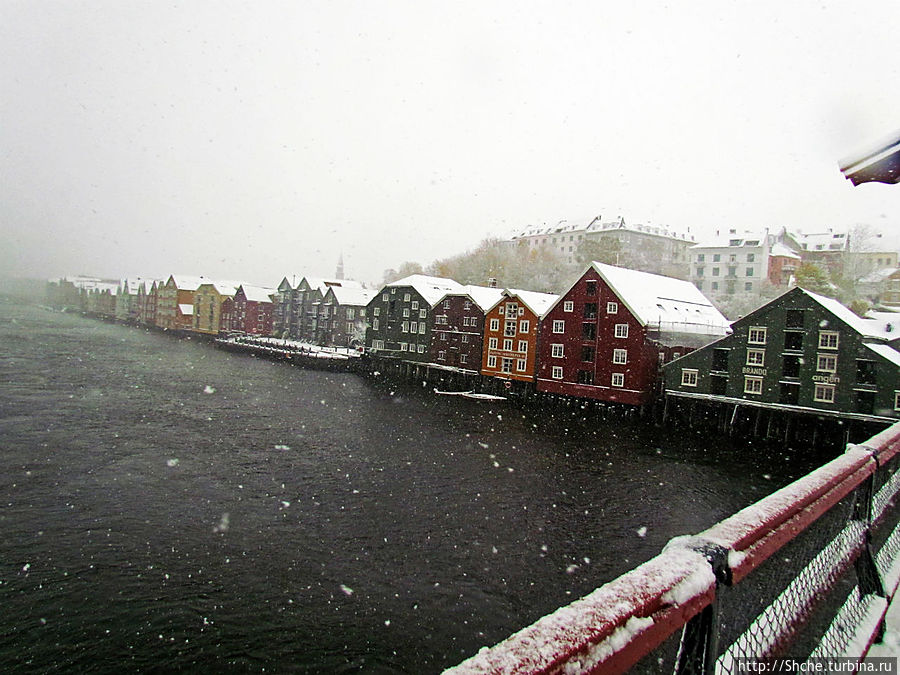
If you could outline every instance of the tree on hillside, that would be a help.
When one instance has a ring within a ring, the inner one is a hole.
[[[618,264],[621,251],[621,244],[619,240],[611,237],[603,237],[599,239],[589,238],[584,238],[579,242],[574,255],[576,262],[580,268],[584,268],[594,261],[614,265]]]
[[[422,265],[416,262],[408,261],[400,265],[399,269],[388,268],[383,274],[382,286],[392,282],[414,274],[422,274],[423,270]]]
[[[829,294],[833,293],[834,289],[827,274],[820,266],[808,262],[799,264],[794,274],[796,285],[804,289],[814,293]]]

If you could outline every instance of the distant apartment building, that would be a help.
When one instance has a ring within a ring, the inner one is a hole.
[[[733,229],[724,233],[718,232],[714,236],[691,247],[690,279],[698,289],[712,299],[741,294],[758,294],[763,284],[769,281],[770,263],[776,239],[766,230],[742,234]],[[791,251],[782,245],[774,251],[782,258],[790,257]],[[789,277],[784,273],[782,261],[777,279],[781,283],[787,283]]]
[[[608,244],[616,259],[611,261],[618,265],[648,272],[686,278],[689,270],[689,249],[695,242],[693,238],[676,232],[664,226],[644,224],[627,224],[623,217],[604,221],[600,215],[592,219],[583,221],[571,221],[563,220],[552,226],[542,225],[529,227],[510,239],[510,243],[531,248],[544,247],[568,264],[581,264],[577,257],[578,246],[585,240]]]

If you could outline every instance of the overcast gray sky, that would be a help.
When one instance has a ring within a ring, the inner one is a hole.
[[[838,160],[900,129],[900,61],[897,57],[898,2],[712,1],[670,2],[309,2],[0,0],[0,264],[8,274],[42,276],[83,273],[117,276],[187,273],[273,284],[290,274],[331,275],[342,250],[349,276],[374,281],[404,260],[429,261],[473,247],[488,234],[503,235],[530,224],[601,215],[670,226],[700,237],[718,228],[789,227],[809,231],[867,223],[885,232],[900,230],[900,187],[875,184],[853,187],[838,171]]]

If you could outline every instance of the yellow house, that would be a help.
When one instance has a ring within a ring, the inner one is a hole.
[[[235,285],[231,282],[208,282],[200,285],[194,295],[193,318],[192,330],[199,333],[216,335],[222,330],[221,321],[222,305],[225,300],[234,297],[237,288],[240,284]]]
[[[203,277],[192,277],[171,275],[165,283],[159,286],[157,292],[156,325],[164,330],[191,330],[193,326],[194,295],[201,285],[209,281]]]

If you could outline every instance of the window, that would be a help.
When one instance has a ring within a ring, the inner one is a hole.
[[[710,370],[717,371],[728,371],[728,360],[729,350],[727,349],[717,348],[713,350],[712,365]]]
[[[450,305],[450,301],[451,300],[447,299],[443,301],[443,306],[445,309],[449,309]]]
[[[745,271],[745,275],[746,277],[750,277],[754,276],[754,268],[752,267],[747,267]]]
[[[517,362],[516,368],[517,372],[524,372],[526,369],[526,360],[524,359],[518,359]]]
[[[447,339],[447,333],[442,331],[441,333],[440,331],[440,337],[441,341],[446,341]]]
[[[857,371],[856,380],[857,384],[862,384],[875,385],[877,381],[876,378],[876,364],[874,361],[862,360],[857,360]]]
[[[577,380],[578,384],[587,385],[592,385],[594,381],[593,372],[586,370],[579,370],[577,376]]]
[[[411,305],[411,309],[414,311],[418,310],[418,301],[412,301]]]
[[[606,310],[608,314],[616,314],[618,310],[618,303],[614,302],[608,302],[607,305],[607,310]]]
[[[492,331],[498,331],[499,329],[499,319],[493,317],[490,321],[489,330]]]
[[[352,333],[353,331],[353,323],[347,322],[346,325],[346,333]],[[263,322],[260,320],[259,325]]]
[[[387,293],[383,293],[381,297],[382,301],[387,302],[389,299],[389,297]]]
[[[833,403],[835,399],[835,387],[832,385],[817,383],[815,386],[814,396],[813,400],[816,402]]]
[[[446,351],[442,350],[438,351],[438,360],[442,361],[445,360],[446,355]]]
[[[786,327],[791,328],[803,328],[804,324],[804,310],[794,310],[786,310]]]
[[[564,344],[551,344],[551,357],[556,358],[563,358],[564,354]]]
[[[839,333],[836,331],[819,331],[819,349],[838,349]]]
[[[747,256],[747,262],[750,263],[754,262],[755,260],[755,254],[751,253],[748,253]]]
[[[409,325],[407,321],[403,321],[401,325],[401,330],[403,333],[407,333],[409,329]]]
[[[523,353],[527,353],[528,349],[528,342],[525,340],[519,340],[518,343],[518,347],[517,351]]]
[[[504,327],[504,336],[508,336],[510,337],[515,336],[516,332],[516,319],[506,319]]]
[[[411,297],[409,293],[405,293],[403,299],[404,302],[410,302]]]
[[[503,315],[505,314],[505,305],[500,305],[498,308],[498,314]]]
[[[467,364],[468,356],[467,354],[463,353],[462,352],[459,356],[459,361],[461,365],[463,364]]]
[[[715,281],[711,283],[711,289],[715,291],[716,290],[718,290],[719,286],[718,282],[715,282]]]
[[[761,366],[764,364],[765,356],[765,349],[754,349],[752,348],[747,350],[746,361],[746,365],[751,366]]]
[[[593,362],[595,359],[595,348],[591,346],[583,346],[581,353],[581,362]]]
[[[469,310],[471,309],[471,303],[469,300],[465,300],[464,303],[464,310],[468,311]]]
[[[400,351],[405,352],[406,352],[408,347],[407,343],[403,342],[401,342],[400,344],[399,342],[400,350]]]
[[[721,255],[717,253],[718,254],[713,254],[713,262],[720,262],[721,258]]]
[[[616,338],[628,338],[628,328],[629,328],[628,324],[615,324],[615,330],[614,334]]]
[[[377,318],[373,320],[372,328],[376,331],[379,330],[379,321]]]
[[[519,333],[528,333],[530,326],[530,320],[520,320],[519,325]]]
[[[754,376],[745,376],[744,381],[744,393],[753,394],[762,394],[762,386],[763,378]]]
[[[705,254],[698,254],[697,257],[697,262],[704,262],[705,260]]]
[[[624,373],[613,373],[611,377],[611,386],[616,387],[624,387]]]
[[[418,353],[424,353],[424,346],[423,344],[419,344],[417,348]]]
[[[490,337],[492,338],[489,338],[489,349],[496,349],[498,346],[498,338],[494,337]]]
[[[750,327],[748,335],[748,344],[766,344],[767,331],[766,327],[753,326],[755,327]]]
[[[795,331],[785,331],[785,351],[801,351],[803,348],[804,333]]]
[[[418,322],[414,321],[413,321],[409,323],[410,328],[410,332],[413,333],[417,333],[418,331]]]
[[[423,319],[427,317],[427,309],[423,308],[419,310],[419,319]]]
[[[501,360],[501,366],[500,370],[504,373],[512,373],[512,364],[513,360],[512,358],[502,357]]]
[[[552,375],[551,375],[553,379],[562,379],[563,375],[563,368],[560,366],[553,366],[552,369]]]
[[[752,291],[753,290],[753,286],[752,282],[745,282],[744,286],[744,290],[748,292]]]
[[[597,281],[587,281],[585,286],[586,290],[586,295],[593,296],[597,294]]]
[[[698,370],[694,369],[682,369],[682,377],[681,382],[682,386],[696,387],[698,380]]]
[[[563,304],[563,311],[566,312],[572,312],[574,308],[574,302],[572,301],[565,301]]]
[[[513,340],[511,339],[504,339],[503,346],[503,350],[506,351],[512,351]]]
[[[552,332],[556,334],[561,334],[565,332],[565,322],[562,320],[554,320],[552,326]]]
[[[705,268],[699,265],[696,269],[696,276],[699,277],[703,277],[704,275],[704,270]]]
[[[492,355],[488,356],[488,368],[496,368],[496,357],[497,356]]]
[[[463,334],[460,338],[461,343],[466,344],[469,342],[469,335],[467,334]]]
[[[894,410],[900,410],[900,391],[895,391],[894,394]]]
[[[817,354],[817,372],[824,372],[835,373],[837,364],[837,355],[831,354]]]
[[[785,378],[799,378],[800,374],[801,357],[796,355],[786,355],[781,358],[783,363],[782,370],[782,376]]]
[[[627,350],[623,349],[613,349],[613,364],[627,364]]]
[[[372,343],[372,348],[377,350],[378,349],[384,349],[384,341],[380,340],[373,340]]]
[[[717,277],[718,277],[720,272],[720,268],[716,267],[713,267],[712,270],[712,276]]]
[[[584,308],[584,319],[591,319],[596,318],[598,308],[596,303],[585,303]]]
[[[426,327],[426,323],[424,322],[420,322],[419,325],[419,333],[420,335],[425,334]]]
[[[592,323],[583,323],[582,326],[582,339],[586,341],[593,341],[596,337],[596,324]]]

